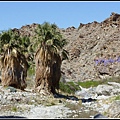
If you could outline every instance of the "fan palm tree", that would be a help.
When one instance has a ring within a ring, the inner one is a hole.
[[[36,90],[42,93],[48,94],[53,93],[53,94],[56,93],[56,89],[59,89],[59,83],[61,75],[61,68],[62,60],[67,59],[68,59],[68,52],[62,48],[67,44],[66,39],[64,39],[58,30],[58,29],[57,25],[53,24],[49,24],[48,22],[44,22],[43,24],[39,25],[36,31],[37,35],[35,39],[36,39],[35,44],[34,42],[34,47],[38,48],[37,49],[35,55],[35,90]]]
[[[21,38],[20,37],[17,33],[15,33],[11,30],[7,30],[9,31],[5,31],[0,34],[0,50],[2,55],[0,61],[1,59],[1,80],[2,86],[10,86],[23,90],[27,87],[27,85],[25,81],[25,80],[27,76],[27,70],[29,66],[23,53],[21,52],[26,50],[25,49],[26,48],[23,47],[22,43],[21,45],[23,39]],[[23,48],[24,48],[24,49],[23,51]]]

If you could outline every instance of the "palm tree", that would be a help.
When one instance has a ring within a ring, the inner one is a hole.
[[[36,39],[35,43],[34,44],[34,48],[36,44],[37,45],[37,49],[35,55],[35,90],[36,90],[42,93],[42,92],[46,94],[55,93],[56,93],[56,89],[59,89],[59,83],[61,75],[61,68],[62,60],[67,59],[68,59],[68,52],[62,48],[67,44],[66,39],[64,39],[58,30],[58,29],[57,25],[53,24],[49,24],[48,22],[44,22],[43,24],[39,25],[36,31],[37,35],[35,39]]]
[[[25,51],[25,49],[22,44],[21,45],[23,39],[18,35],[20,34],[15,33],[11,30],[7,30],[9,31],[5,31],[0,34],[0,50],[2,55],[0,61],[1,59],[1,80],[2,86],[10,86],[23,90],[27,87],[27,85],[25,81],[25,80],[27,76],[27,70],[29,66],[23,53],[21,52]]]

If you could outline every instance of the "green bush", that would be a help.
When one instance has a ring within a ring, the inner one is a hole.
[[[17,112],[17,107],[15,106],[13,106],[12,109],[13,112]]]
[[[60,89],[61,91],[67,93],[72,94],[76,93],[74,92],[81,89],[80,88],[79,85],[73,82],[69,82],[63,83],[64,82],[59,82]]]
[[[61,92],[62,91],[66,93],[73,94],[78,90],[81,90],[79,86],[81,86],[85,88],[94,87],[99,86],[97,85],[104,83],[101,81],[86,81],[84,82],[65,82],[67,83],[60,82],[59,84]]]
[[[117,96],[116,96],[115,100],[120,100],[120,95],[119,95]]]
[[[102,81],[86,81],[84,82],[78,82],[78,86],[79,85],[85,88],[94,87],[95,87],[102,83]]]

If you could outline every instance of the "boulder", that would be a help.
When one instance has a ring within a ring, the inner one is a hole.
[[[111,93],[114,88],[115,87],[105,84],[107,85],[98,85],[96,88],[96,93],[99,95],[104,95],[108,96],[112,94]]]

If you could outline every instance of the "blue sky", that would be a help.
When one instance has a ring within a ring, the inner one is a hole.
[[[107,18],[111,15],[111,12],[114,12],[120,14],[120,2],[118,1],[105,1],[80,1],[25,1],[27,2],[21,1],[4,1],[0,1],[0,30],[7,30],[11,28],[18,28],[18,29],[25,25],[36,23],[42,24],[44,22],[54,23],[60,28],[65,28],[73,26],[77,28],[77,26],[78,28],[80,23],[84,23],[84,24],[95,21],[100,22],[101,22]]]

